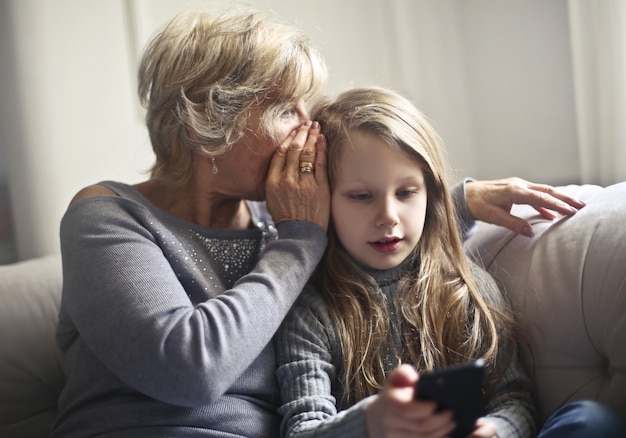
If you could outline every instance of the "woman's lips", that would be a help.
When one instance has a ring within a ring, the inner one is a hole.
[[[393,239],[377,241],[375,242],[369,242],[369,244],[372,248],[378,252],[383,253],[390,253],[396,251],[399,247],[402,241],[401,239],[397,238],[393,238]]]

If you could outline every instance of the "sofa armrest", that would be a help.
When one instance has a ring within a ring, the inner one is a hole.
[[[0,436],[25,436],[32,437],[48,435],[50,426],[57,413],[57,400],[64,382],[60,356],[54,339],[61,295],[62,277],[60,256],[48,256],[8,265],[0,266]]]
[[[588,204],[574,216],[550,221],[540,218],[532,208],[525,206],[515,206],[511,213],[531,221],[536,235],[532,238],[516,235],[505,229],[481,223],[475,233],[466,243],[466,249],[472,257],[482,263],[508,293],[532,347],[539,408],[542,421],[559,406],[570,401],[582,399],[594,399],[606,403],[626,418],[626,350],[624,342],[626,338],[626,182],[604,188],[597,186],[567,186],[559,189],[584,201]],[[531,358],[527,353],[525,357],[530,364]]]

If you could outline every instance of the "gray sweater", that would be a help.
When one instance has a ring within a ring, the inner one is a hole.
[[[125,437],[276,437],[281,420],[276,412],[279,399],[274,348],[270,341],[322,256],[327,240],[323,229],[311,223],[292,221],[282,223],[275,229],[263,204],[249,203],[258,228],[244,231],[229,231],[203,228],[159,210],[131,187],[120,183],[106,182],[120,196],[103,196],[84,199],[69,208],[60,224],[64,282],[57,341],[62,353],[67,382],[59,401],[59,415],[52,432],[52,437],[108,436]]]
[[[339,339],[321,294],[309,284],[284,322],[275,339],[279,366],[277,373],[281,387],[282,405],[279,411],[284,417],[281,430],[281,436],[293,438],[321,437],[366,438],[365,409],[377,396],[369,397],[342,411],[338,411],[337,404],[343,397],[342,380],[344,358]],[[510,366],[494,388],[485,407],[484,415],[497,424],[498,436],[510,438],[535,436],[535,419],[536,413],[528,378],[516,355],[512,358]],[[380,271],[364,268],[365,272],[376,280],[379,290],[371,293],[384,293],[387,303],[393,303],[393,298],[399,281],[409,267],[407,261],[403,265],[387,271]],[[506,300],[492,278],[483,270],[475,266],[473,270],[481,292],[487,301],[502,306]],[[393,317],[390,322],[390,332],[395,344],[393,348],[387,349],[391,357],[383,357],[388,372],[397,365],[402,342],[398,320]],[[505,356],[506,348],[502,348],[496,362],[495,375],[499,375],[510,357]]]

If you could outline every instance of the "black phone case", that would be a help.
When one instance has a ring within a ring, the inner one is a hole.
[[[480,415],[480,406],[484,373],[484,363],[481,359],[470,363],[449,367],[425,373],[421,373],[415,389],[415,399],[434,401],[438,403],[440,410],[452,410],[456,426],[450,437],[465,437],[473,431],[475,422]]]

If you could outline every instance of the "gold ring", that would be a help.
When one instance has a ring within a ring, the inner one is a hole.
[[[313,163],[304,161],[300,161],[299,166],[299,168],[300,172],[305,173],[313,173],[314,171],[314,167]]]

